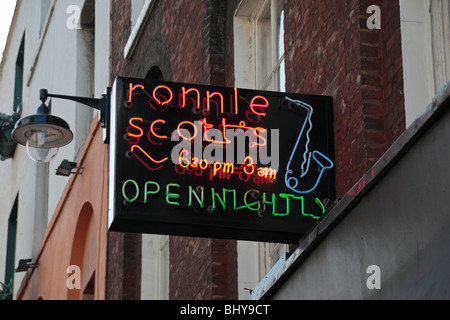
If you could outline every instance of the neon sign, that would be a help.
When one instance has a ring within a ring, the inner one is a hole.
[[[117,78],[113,88],[112,132],[110,162],[110,171],[113,175],[110,179],[109,223],[111,231],[120,231],[291,243],[295,243],[325,214],[327,201],[335,199],[334,182],[334,155],[332,99],[328,97],[280,93],[167,82],[155,82],[139,79]]]
[[[223,210],[227,209],[229,200],[231,201],[229,208],[235,212],[245,209],[263,214],[267,210],[267,206],[270,206],[269,214],[276,216],[281,216],[285,217],[291,214],[291,208],[290,201],[300,201],[301,205],[298,214],[315,219],[320,219],[321,215],[325,212],[325,208],[320,199],[315,199],[317,205],[319,209],[317,215],[305,212],[304,197],[281,193],[268,195],[265,191],[260,198],[258,190],[249,190],[245,192],[241,200],[242,204],[238,202],[236,189],[224,189],[217,191],[213,188],[209,189],[208,199],[210,204],[205,201],[205,188],[201,186],[194,187],[190,186],[182,192],[182,188],[179,184],[169,183],[163,189],[157,182],[147,181],[142,189],[135,180],[130,179],[125,181],[122,187],[122,195],[128,205],[140,200],[145,204],[149,201],[149,197],[156,196],[165,189],[164,198],[167,205],[178,207],[192,207],[196,205],[201,209],[207,208],[210,213],[216,212],[219,206]],[[281,203],[284,209],[280,212],[276,212],[277,202]],[[181,196],[181,192],[188,193],[185,202],[180,201]]]

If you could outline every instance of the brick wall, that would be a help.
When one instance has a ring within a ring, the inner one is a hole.
[[[178,237],[171,237],[170,242],[170,285],[169,289],[170,299],[207,300],[214,300],[237,299],[237,242],[233,241]]]
[[[361,62],[361,85],[363,92],[363,109],[366,119],[366,139],[367,161],[369,166],[373,165],[405,128],[404,98],[403,91],[403,79],[399,6],[399,1],[379,1],[363,0],[360,5],[360,40]],[[367,25],[367,8],[375,3],[381,10],[381,30],[368,30]]]
[[[344,1],[325,0],[321,1],[293,1],[285,0],[285,38],[287,85],[287,91],[302,93],[330,95],[334,97],[337,195],[341,198],[367,170],[373,165],[405,128],[400,32],[399,1],[358,0]],[[365,12],[370,5],[378,5],[381,9],[382,30],[368,30],[366,22],[369,15]]]
[[[158,65],[163,73],[165,80],[213,85],[234,85],[234,76],[230,69],[232,65],[232,48],[225,44],[232,43],[226,30],[233,30],[225,16],[231,11],[224,0],[157,1],[131,59],[127,60],[123,59],[123,50],[131,29],[129,17],[131,8],[130,0],[112,0],[112,25],[111,80],[118,76],[143,77],[152,66]],[[170,237],[169,247],[170,253],[170,272],[169,299],[237,299],[237,242],[233,241],[179,237]],[[121,266],[121,257],[126,255],[136,267],[140,262],[140,257],[132,257],[124,251],[123,240],[119,236],[110,237],[109,285],[117,286],[116,282],[124,283],[126,279],[120,281],[121,273],[125,271]],[[129,291],[140,291],[136,273],[128,273]],[[128,239],[126,250],[137,250],[129,245],[139,246]]]
[[[403,66],[401,40],[400,9],[399,1],[393,1],[385,0],[380,2],[380,6],[382,11],[382,46],[384,54],[383,64],[383,68],[385,75],[384,92],[386,116],[385,117],[385,128],[386,140],[388,145],[392,144],[406,128],[405,115],[404,93]]]
[[[399,6],[397,1],[379,0],[351,0],[345,1],[325,0],[285,1],[285,12],[286,90],[290,92],[329,95],[334,97],[337,193],[341,198],[386,150],[405,128]],[[143,77],[152,65],[160,66],[166,80],[229,86],[234,86],[233,37],[233,15],[239,0],[203,0],[157,1],[133,56],[128,60],[123,59],[123,50],[131,30],[130,17],[130,0],[111,0],[112,17],[111,32],[112,41],[111,60],[111,79],[117,76]],[[170,299],[237,299],[237,246],[236,241],[170,237]],[[123,297],[126,290],[140,292],[138,272],[130,272],[125,276],[125,261],[138,270],[140,263],[138,236],[130,235],[123,237],[110,235],[108,286],[110,297]],[[372,4],[380,5],[382,13],[382,30],[368,30],[366,26],[366,8]],[[122,294],[113,295],[118,289]]]
[[[110,232],[108,238],[108,258],[107,267],[106,300],[140,300],[141,267],[141,259],[142,235]]]

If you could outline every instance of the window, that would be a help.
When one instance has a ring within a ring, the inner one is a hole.
[[[15,261],[16,240],[17,230],[18,201],[18,196],[17,196],[14,203],[8,222],[8,226],[6,258],[5,279],[4,283],[8,284],[14,279]]]
[[[170,275],[169,272],[170,268],[169,261],[169,236],[159,236],[160,244],[159,253],[159,257],[158,292],[158,299],[163,300],[169,300],[169,279]]]
[[[430,2],[431,10],[431,19],[432,41],[433,58],[435,87],[435,92],[437,92],[444,87],[444,85],[450,80],[450,6],[448,0],[436,0]]]
[[[235,87],[285,92],[285,64],[284,41],[284,18],[283,1],[275,0],[242,0],[234,15]],[[288,244],[240,242],[238,244],[238,286],[240,299],[249,299],[250,295],[244,288],[253,289],[264,277],[276,263],[289,249]]]
[[[235,65],[236,87],[248,87],[254,89],[281,91],[285,91],[284,38],[284,20],[283,1],[271,0],[255,1],[243,0],[236,12],[234,21],[235,41]]]
[[[25,39],[25,34],[22,39],[17,58],[16,63],[15,78],[14,101],[13,110],[15,113],[19,113],[22,109],[22,103],[23,81],[24,61]]]
[[[169,263],[169,236],[161,235],[150,235],[144,234],[142,237],[142,263],[141,286],[141,300],[169,300],[169,272],[170,268]]]
[[[169,300],[169,271],[170,267],[169,262],[169,236],[163,235],[142,235],[142,263],[141,286],[141,300]],[[153,65],[148,71],[145,77],[147,79],[160,81],[164,81],[164,75],[160,68],[156,65]]]
[[[449,0],[400,0],[403,74],[405,100],[406,122],[407,127],[412,124],[430,102],[438,91],[450,80],[450,9]]]

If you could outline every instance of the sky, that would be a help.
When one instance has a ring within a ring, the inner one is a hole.
[[[12,16],[13,16],[16,3],[16,0],[0,0],[0,56],[2,55],[5,48],[6,42],[8,35],[9,30],[11,23]]]

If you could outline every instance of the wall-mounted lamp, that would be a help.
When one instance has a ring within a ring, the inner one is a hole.
[[[58,117],[51,115],[48,108],[45,103],[49,97],[74,101],[83,104],[100,111],[99,115],[99,119],[104,129],[104,143],[109,143],[109,110],[110,88],[108,88],[106,93],[99,99],[51,94],[45,89],[40,89],[40,99],[42,103],[38,108],[36,114],[24,117],[18,120],[12,133],[12,138],[19,144],[26,146],[28,154],[34,161],[46,163],[54,159],[58,152],[59,148],[69,144],[73,138],[73,134],[69,126],[66,121]]]
[[[76,162],[70,162],[67,160],[63,160],[59,167],[56,170],[56,175],[61,176],[69,177],[71,174],[81,174],[80,170],[82,169],[80,168],[78,168]],[[72,171],[76,169],[79,171],[75,172],[74,172]]]
[[[19,259],[19,264],[15,271],[16,273],[20,272],[24,272],[28,271],[28,269],[37,267],[37,265],[33,263],[32,264],[32,259],[21,259],[20,261]]]

